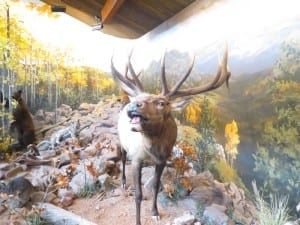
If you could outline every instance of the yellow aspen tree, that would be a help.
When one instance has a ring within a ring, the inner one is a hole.
[[[201,117],[200,119],[201,113],[201,109],[198,103],[197,102],[195,103],[193,102],[191,103],[186,107],[185,112],[185,116],[187,121],[193,124],[199,124]]]
[[[238,155],[238,151],[237,147],[240,142],[239,136],[238,133],[238,128],[237,124],[234,120],[230,123],[226,124],[225,129],[225,136],[226,140],[225,151],[227,159],[230,165],[233,166],[233,164],[236,159],[237,153]]]

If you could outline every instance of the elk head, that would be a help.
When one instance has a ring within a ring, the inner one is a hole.
[[[180,78],[173,88],[169,89],[166,79],[165,72],[165,55],[162,59],[161,76],[162,90],[160,94],[152,94],[145,92],[142,84],[133,68],[131,61],[131,53],[128,58],[125,75],[123,75],[115,68],[112,57],[111,62],[111,69],[114,80],[130,97],[130,101],[123,109],[120,115],[118,123],[118,128],[119,136],[122,148],[123,174],[122,182],[124,187],[126,182],[125,171],[125,165],[127,152],[132,160],[132,166],[134,185],[136,190],[135,194],[136,208],[136,224],[140,225],[140,209],[142,197],[141,182],[141,170],[144,165],[152,164],[155,165],[154,186],[154,195],[152,209],[152,215],[158,219],[157,200],[157,196],[159,188],[160,177],[165,166],[168,158],[170,156],[177,137],[177,127],[170,111],[181,109],[189,100],[192,96],[209,91],[213,90],[221,86],[224,82],[228,82],[230,74],[227,69],[227,49],[226,49],[221,63],[216,76],[210,83],[201,87],[197,87],[182,89],[181,87],[191,73],[194,63],[194,58],[186,73]],[[128,76],[128,70],[132,76]]]

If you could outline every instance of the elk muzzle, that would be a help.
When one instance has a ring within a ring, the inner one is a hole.
[[[144,104],[143,102],[133,101],[135,102],[130,102],[127,106],[127,114],[130,119],[131,130],[136,132],[140,132],[142,129],[141,125],[149,120],[148,119],[143,113],[142,110],[144,106]]]
[[[149,121],[148,120],[148,119],[141,111],[144,105],[144,103],[140,102],[131,102],[133,103],[129,103],[127,113],[128,117],[132,120],[129,121],[133,124],[136,124]]]

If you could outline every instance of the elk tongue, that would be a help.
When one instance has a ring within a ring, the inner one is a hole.
[[[133,116],[135,117],[132,117],[131,122],[132,124],[136,124],[141,122],[141,117],[137,116]]]

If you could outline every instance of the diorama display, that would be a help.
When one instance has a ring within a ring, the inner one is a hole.
[[[217,1],[204,7],[203,2],[197,1],[137,40],[120,40],[124,47],[112,46],[98,60],[106,67],[102,69],[76,63],[69,49],[57,48],[53,49],[40,42],[25,28],[17,14],[13,14],[13,2],[7,1],[0,13],[0,98],[1,102],[0,153],[0,213],[7,223],[14,219],[32,224],[41,224],[46,221],[51,224],[61,224],[64,219],[76,224],[138,224],[152,224],[150,215],[162,219],[156,224],[229,224],[273,224],[275,220],[282,225],[288,221],[299,222],[300,202],[300,18],[296,2],[242,1]],[[40,12],[42,17],[47,17],[47,7],[41,9],[33,3],[29,9]],[[10,211],[17,208],[25,209],[13,218],[8,217]],[[102,51],[96,48],[89,53]],[[270,11],[266,17],[266,7]]]

